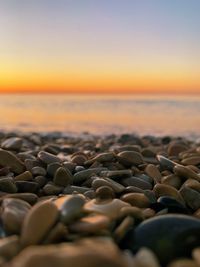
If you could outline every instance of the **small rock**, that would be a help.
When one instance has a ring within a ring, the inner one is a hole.
[[[9,150],[13,150],[17,151],[20,150],[23,143],[23,140],[21,138],[17,137],[12,137],[10,138],[9,138],[2,142],[1,147],[4,149]]]
[[[73,178],[70,172],[66,169],[62,167],[59,167],[56,171],[54,177],[54,179],[53,180],[56,185],[60,186],[64,186],[64,187],[72,183],[72,180]]]
[[[39,244],[44,238],[45,236],[57,221],[59,214],[59,212],[57,208],[53,202],[47,201],[45,202],[40,202],[30,209],[23,223],[22,231],[21,236],[21,242],[23,246]]]
[[[12,171],[17,174],[18,174],[22,173],[25,169],[25,167],[23,163],[11,152],[1,149],[0,150],[0,165],[4,167],[4,166],[8,166],[10,169]]]

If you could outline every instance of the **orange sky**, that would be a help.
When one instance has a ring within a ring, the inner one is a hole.
[[[183,0],[180,6],[177,1],[136,0],[125,3],[119,0],[85,1],[84,7],[80,0],[53,4],[46,0],[22,2],[15,6],[13,0],[1,3],[0,12],[0,25],[4,25],[0,30],[1,41],[0,46],[0,92],[80,92],[123,93],[127,92],[134,93],[200,93],[200,37],[198,25],[200,21],[198,12],[200,5],[196,0],[187,1]]]

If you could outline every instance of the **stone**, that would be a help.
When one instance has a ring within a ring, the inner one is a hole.
[[[184,144],[176,142],[171,142],[168,147],[168,148],[167,152],[169,156],[176,156],[176,158],[179,154],[180,153],[187,150],[189,148]]]
[[[6,194],[3,198],[3,199],[6,198],[12,198],[21,199],[27,202],[31,205],[35,204],[37,201],[38,200],[38,196],[36,194],[30,193],[14,193],[12,194]]]
[[[5,237],[0,239],[0,256],[6,259],[6,260],[10,260],[14,257],[19,253],[21,249],[20,246],[19,237],[16,235],[11,235],[13,236]]]
[[[48,183],[43,187],[43,193],[44,191],[45,195],[57,195],[61,193],[62,192],[64,188],[60,186],[54,185],[56,184]]]
[[[107,170],[107,168],[101,167],[97,168],[92,168],[85,170],[83,170],[74,174],[73,179],[73,183],[76,184],[80,184],[93,175],[97,175],[101,173],[101,171],[103,171]]]
[[[122,247],[131,249],[134,252],[138,250],[143,247],[149,248],[155,253],[162,265],[166,266],[165,265],[174,259],[181,257],[186,257],[190,255],[193,248],[200,246],[200,220],[187,215],[178,215],[175,214],[171,215],[165,215],[157,216],[153,218],[146,220],[140,224],[133,230],[129,231],[121,244]]]
[[[39,187],[38,183],[31,181],[16,181],[15,183],[17,187],[18,191],[18,192],[25,193],[29,192],[30,193],[37,193],[39,191]]]
[[[175,198],[176,200],[182,203],[184,203],[184,201],[181,195],[178,190],[173,187],[169,186],[170,185],[161,184],[157,184],[155,185],[153,190],[157,198],[161,197],[162,196],[167,196]]]
[[[7,234],[20,234],[21,230],[22,224],[26,215],[31,207],[28,203],[20,199],[8,198],[7,198],[3,200],[2,205],[2,211],[1,218],[3,225],[3,227]]]
[[[9,138],[3,141],[1,145],[2,148],[6,150],[13,150],[17,151],[21,149],[23,142],[23,141],[21,138],[17,137],[12,137],[10,138]]]
[[[95,193],[96,194],[96,198],[100,200],[104,200],[113,199],[115,195],[114,192],[110,186],[101,186],[99,187],[98,187]]]
[[[132,186],[137,187],[143,190],[149,190],[147,189],[151,190],[152,189],[152,185],[148,182],[147,182],[144,180],[138,177],[128,177],[130,178],[126,178],[121,181],[121,183],[125,186]]]
[[[103,178],[105,179],[100,178],[96,178],[92,183],[92,188],[95,190],[100,187],[103,186],[107,186],[111,188],[112,188],[112,190],[116,193],[122,193],[124,191],[125,187],[122,185],[108,178]]]
[[[166,266],[169,267],[199,267],[199,265],[193,260],[186,258],[181,258],[183,259],[178,259],[173,261],[168,265]]]
[[[125,178],[130,177],[134,174],[133,173],[131,170],[127,169],[123,170],[119,170],[111,171],[102,171],[100,174],[100,176],[104,176],[105,178],[105,176],[111,179],[116,180]]]
[[[84,206],[84,211],[88,213],[94,212],[97,213],[103,214],[107,216],[112,219],[114,219],[118,218],[120,211],[123,207],[129,206],[131,205],[119,199],[107,200],[102,202],[102,201],[99,202],[95,199],[92,200],[88,201]]]
[[[149,199],[144,195],[146,194],[140,193],[127,193],[129,194],[124,194],[121,198],[121,200],[130,204],[133,206],[135,206],[141,208],[146,208],[150,206],[150,204]]]
[[[38,154],[38,158],[43,162],[48,165],[49,164],[54,163],[56,162],[61,163],[60,157],[59,159],[57,156],[56,156],[52,154],[45,151],[40,151]]]
[[[72,183],[73,178],[70,172],[66,169],[62,167],[60,167],[56,170],[53,181],[56,185],[60,186],[64,186],[65,187]]]
[[[45,168],[38,166],[36,166],[32,168],[31,171],[34,176],[45,176],[46,174],[47,173]]]
[[[59,208],[60,212],[60,219],[64,224],[68,224],[72,222],[72,221],[81,217],[83,213],[83,207],[85,203],[85,201],[83,197],[78,195],[74,195],[68,197]]]
[[[194,157],[189,157],[182,160],[181,163],[184,165],[199,165],[200,163],[200,156],[192,156]]]
[[[32,173],[30,171],[26,171],[14,177],[14,180],[17,181],[31,181],[33,178]]]
[[[191,209],[196,210],[199,208],[200,208],[200,193],[193,189],[189,187],[185,186],[183,186],[180,190],[180,194],[181,194],[186,203]]]
[[[56,206],[53,202],[49,201],[43,201],[45,202],[40,202],[35,205],[34,206],[34,207],[29,210],[28,214],[27,214],[23,223],[21,235],[21,244],[24,246],[40,244],[50,230],[55,224],[57,221],[59,216],[59,212]]]
[[[179,165],[178,165],[174,167],[174,173],[179,176],[183,178],[190,179],[188,178],[194,179],[200,182],[200,176],[192,170],[189,168],[185,166]]]
[[[155,183],[160,183],[162,178],[162,176],[160,172],[156,166],[152,164],[148,164],[145,169],[145,173],[155,181]]]
[[[62,165],[60,163],[56,162],[55,163],[51,163],[47,165],[47,172],[52,178],[55,174],[55,173],[59,167],[60,168]]]
[[[136,265],[138,265],[140,267],[160,267],[159,261],[154,253],[149,249],[144,247],[139,250],[135,256]]]
[[[25,171],[25,167],[24,165],[12,152],[1,149],[0,150],[0,165],[4,167],[4,166],[8,166],[13,173],[19,174]]]
[[[158,160],[162,169],[162,170],[166,170],[173,171],[174,168],[177,164],[171,160],[170,160],[167,158],[161,155],[157,155],[156,157]]]
[[[17,191],[17,187],[13,181],[13,179],[8,177],[9,178],[1,178],[0,181],[0,191],[1,191],[9,193],[16,193]]]
[[[137,152],[133,151],[124,151],[117,154],[117,158],[119,162],[126,166],[130,167],[130,166],[134,165],[138,166],[139,165],[144,163],[142,162],[144,162],[141,154]]]

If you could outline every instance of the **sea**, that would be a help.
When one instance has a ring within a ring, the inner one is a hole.
[[[149,135],[164,136],[169,135],[196,138],[200,138],[200,96],[157,95],[111,94],[104,94],[18,94],[0,94],[0,131],[8,132],[12,131],[25,132],[61,132],[67,135],[87,134],[102,135],[133,133],[137,135]]]

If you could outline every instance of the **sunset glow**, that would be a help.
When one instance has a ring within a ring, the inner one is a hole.
[[[149,93],[153,92],[164,93],[200,93],[200,33],[199,29],[200,21],[199,13],[200,5],[199,0],[171,0],[167,1],[149,0],[129,0],[123,1],[117,0],[103,1],[88,0],[64,1],[40,0],[32,1],[18,0],[4,1],[0,0],[0,35],[1,39],[0,46],[0,92],[86,92]]]

